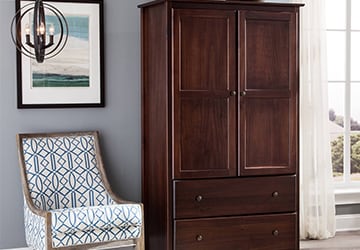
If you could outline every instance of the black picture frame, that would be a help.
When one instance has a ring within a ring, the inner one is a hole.
[[[52,5],[59,9],[68,21],[69,29],[69,39],[64,49],[54,58],[47,60],[40,64],[34,59],[27,57],[17,50],[17,105],[18,109],[42,108],[74,108],[105,107],[104,58],[104,31],[103,0],[50,0],[43,2]],[[35,1],[16,0],[16,12],[24,5]],[[74,18],[78,18],[84,23],[88,20],[87,34],[85,24],[80,28]],[[59,87],[57,82],[62,82],[63,86]],[[81,29],[82,31],[73,31],[77,29]],[[74,20],[69,22],[68,18]],[[72,26],[77,27],[72,30]]]

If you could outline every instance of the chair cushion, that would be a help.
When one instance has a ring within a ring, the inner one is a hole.
[[[141,208],[140,204],[114,204],[116,205],[71,208],[50,211],[52,219],[52,233],[66,233],[78,231],[87,231],[97,229],[107,229],[112,228],[127,227],[131,226],[140,227],[142,223]]]
[[[125,240],[139,238],[141,234],[142,214],[141,206],[138,204],[116,204],[116,205],[85,207],[62,209],[50,211],[51,215],[52,242],[53,247],[59,247],[84,244],[103,242],[118,240]]]

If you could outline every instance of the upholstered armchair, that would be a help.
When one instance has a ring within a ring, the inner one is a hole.
[[[120,247],[133,246],[137,250],[144,250],[144,235],[143,212],[142,204],[126,201],[116,197],[111,190],[105,174],[99,146],[98,132],[80,132],[78,133],[37,134],[21,134],[17,135],[18,150],[24,197],[25,232],[27,244],[34,249],[39,250],[68,249],[98,249],[107,248],[116,249]]]

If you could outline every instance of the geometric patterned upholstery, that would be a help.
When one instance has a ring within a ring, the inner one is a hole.
[[[72,238],[76,240],[73,244],[77,245],[87,241],[88,237],[92,243],[105,241],[104,238],[109,241],[124,239],[139,238],[141,231],[141,207],[137,204],[132,204],[120,205],[117,205],[90,207],[82,207],[78,208],[54,210],[51,214],[52,218],[52,229],[53,247],[61,247],[66,246],[68,241]]]
[[[33,247],[33,249],[46,249],[46,229],[45,231],[46,223],[46,218],[42,216],[36,214],[31,211],[28,206],[26,201],[24,201],[24,219],[25,231],[26,241],[28,245]]]
[[[97,168],[97,164],[94,140],[94,136],[88,135],[86,136],[78,136],[35,138],[23,138],[22,142],[24,158],[26,166],[26,174],[28,182],[30,194],[35,206],[43,210],[49,210],[73,207],[96,206],[114,203],[106,192]]]
[[[18,143],[20,164],[22,168],[22,176],[25,200],[24,209],[26,238],[28,245],[36,249],[51,249],[69,247],[74,250],[78,246],[92,246],[106,242],[119,241],[119,245],[124,241],[134,240],[137,245],[137,249],[144,249],[143,238],[143,231],[142,204],[127,202],[115,197],[109,187],[102,164],[97,132],[82,132],[78,133],[42,134],[18,134]]]

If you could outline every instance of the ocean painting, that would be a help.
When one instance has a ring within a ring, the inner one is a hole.
[[[32,60],[32,88],[57,87],[90,87],[89,68],[90,68],[89,55],[90,54],[89,47],[89,16],[65,16],[68,23],[69,31],[68,41],[64,49],[56,56],[46,60],[42,63],[37,63],[36,60]],[[46,24],[48,28],[51,24],[55,27],[54,42],[58,41],[60,29],[56,16],[46,16]]]

